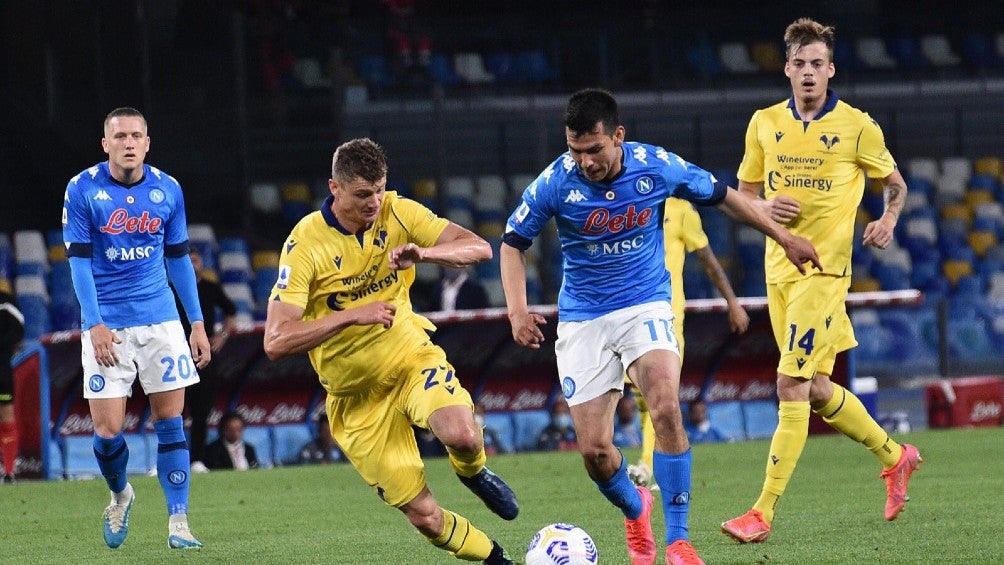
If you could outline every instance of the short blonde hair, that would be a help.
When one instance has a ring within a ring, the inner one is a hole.
[[[790,58],[797,50],[806,45],[819,42],[825,43],[832,63],[833,58],[835,38],[835,28],[831,26],[825,26],[810,18],[800,18],[788,26],[785,31],[784,38],[786,46],[786,58]]]

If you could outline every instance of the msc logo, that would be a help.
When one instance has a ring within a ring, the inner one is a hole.
[[[834,134],[832,139],[825,134],[820,137],[820,139],[828,150],[832,149],[836,144],[840,141],[838,136]]]
[[[644,241],[644,236],[640,235],[633,238],[610,243],[602,243],[602,255],[617,255],[629,252],[633,250],[641,248]]]
[[[649,177],[645,176],[640,178],[635,182],[635,187],[638,193],[644,195],[649,194],[654,188],[654,181]]]
[[[572,397],[576,389],[575,381],[570,377],[567,376],[563,378],[561,385],[564,397],[567,399]]]
[[[141,246],[130,248],[119,248],[109,247],[105,252],[105,256],[108,261],[131,261],[153,257],[155,248],[154,246]]]
[[[572,189],[568,194],[564,202],[567,203],[579,203],[588,199],[577,189]]]

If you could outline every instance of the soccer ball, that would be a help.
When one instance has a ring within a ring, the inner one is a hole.
[[[591,537],[582,529],[574,525],[565,523],[555,523],[544,527],[534,535],[529,544],[526,556],[526,565],[592,565],[598,563],[598,551]]]

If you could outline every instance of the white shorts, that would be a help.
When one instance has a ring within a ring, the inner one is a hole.
[[[572,322],[558,322],[555,348],[558,372],[563,394],[570,406],[580,404],[601,396],[610,390],[623,390],[624,374],[628,366],[648,351],[657,350],[669,350],[679,355],[679,348],[674,330],[674,314],[668,302],[653,302],[621,309],[592,320]]]
[[[120,360],[114,367],[101,366],[96,360],[89,330],[82,332],[81,341],[84,387],[84,398],[121,398],[131,396],[133,384],[138,375],[144,394],[174,390],[198,383],[200,379],[180,321],[170,321],[162,323],[111,330],[123,342],[114,346]]]

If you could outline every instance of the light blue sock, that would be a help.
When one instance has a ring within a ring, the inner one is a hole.
[[[628,475],[626,461],[621,453],[622,462],[619,468],[611,478],[604,482],[594,481],[603,495],[612,503],[619,508],[628,519],[635,519],[639,517],[642,511],[642,504],[641,497]]]
[[[691,482],[692,453],[689,447],[686,452],[679,454],[671,454],[655,451],[653,461],[653,474],[662,494],[662,501],[666,523],[666,541],[667,545],[679,540],[688,540],[688,526],[687,522],[689,510]]]
[[[158,448],[157,463],[158,477],[165,495],[169,515],[187,513],[190,479],[190,453],[184,434],[182,417],[178,416],[174,418],[154,422],[154,426],[158,439]]]
[[[112,492],[119,493],[125,489],[127,484],[126,469],[129,457],[128,446],[121,432],[112,438],[103,438],[95,434],[93,440],[93,448],[100,470]]]

